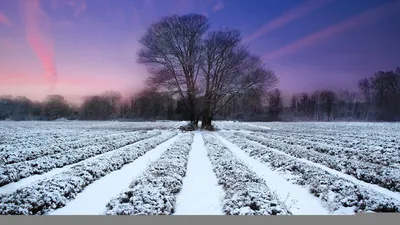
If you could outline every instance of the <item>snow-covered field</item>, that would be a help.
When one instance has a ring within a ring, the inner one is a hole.
[[[214,124],[220,129],[214,132],[199,131],[191,132],[181,132],[177,128],[186,123],[173,121],[135,122],[17,122],[5,121],[0,123],[0,214],[61,215],[96,214],[111,215],[155,215],[159,214],[174,215],[306,215],[349,214],[368,212],[400,212],[400,123],[321,123],[313,122],[277,123],[218,121]]]

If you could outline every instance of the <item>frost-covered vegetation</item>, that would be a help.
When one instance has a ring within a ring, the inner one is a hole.
[[[91,196],[86,189],[94,193],[104,193],[112,186],[119,187],[103,199],[98,214],[161,215],[173,215],[181,201],[195,203],[185,213],[205,211],[197,209],[195,202],[214,207],[212,212],[230,215],[270,215],[305,214],[314,211],[304,202],[313,201],[312,207],[320,209],[318,214],[350,214],[366,212],[400,212],[399,171],[400,125],[384,123],[268,123],[216,122],[217,131],[209,132],[205,131],[183,132],[178,129],[184,122],[161,121],[153,122],[0,122],[0,182],[0,214],[11,214],[40,215],[64,209],[72,215],[80,212],[70,205],[76,199],[87,208],[96,208],[95,194],[90,198],[80,196]],[[202,188],[211,189],[210,194],[199,196],[189,190],[192,185],[184,182],[185,178],[192,184],[203,173],[214,176],[215,182],[197,182]],[[268,175],[279,179],[279,185],[293,187],[296,191],[277,188],[275,179],[269,179]],[[204,153],[204,157],[189,160],[190,152]],[[199,172],[185,173],[194,162]],[[291,195],[290,200],[301,200],[299,205],[287,201],[285,195]],[[103,186],[96,184],[98,180],[102,183],[106,180],[116,181]],[[185,200],[177,197],[186,186]],[[259,164],[253,168],[250,159]],[[140,172],[128,169],[141,168]],[[146,160],[155,157],[151,163]],[[124,173],[114,174],[116,170]],[[178,134],[176,140],[170,140]]]

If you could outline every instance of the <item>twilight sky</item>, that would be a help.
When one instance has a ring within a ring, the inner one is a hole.
[[[84,95],[96,94],[106,90],[118,90],[125,95],[139,90],[147,74],[145,67],[136,63],[136,54],[139,48],[138,40],[150,24],[167,15],[195,12],[207,15],[211,21],[213,29],[222,27],[237,28],[243,32],[244,41],[249,44],[251,51],[262,56],[266,63],[280,78],[279,87],[287,94],[324,88],[354,89],[358,80],[370,76],[377,70],[391,70],[400,65],[400,0],[394,0],[148,0],[0,0],[0,94],[23,95],[35,100],[42,100],[46,94],[62,94],[72,101],[78,101]]]

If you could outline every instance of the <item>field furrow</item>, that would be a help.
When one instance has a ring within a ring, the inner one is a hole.
[[[9,215],[330,215],[350,215],[369,212],[400,212],[400,123],[362,122],[261,122],[213,121],[216,131],[207,131],[200,129],[193,131],[179,131],[180,126],[186,125],[188,121],[134,121],[130,119],[106,121],[0,121],[0,214]]]
[[[183,188],[177,196],[176,209],[174,215],[223,215],[222,205],[222,201],[224,197],[224,190],[218,183],[216,176],[212,169],[212,166],[207,154],[202,136],[200,132],[195,132],[194,139],[189,157],[187,173],[183,180]]]
[[[255,135],[236,132],[236,134],[271,148],[273,148],[299,158],[303,158],[326,166],[333,169],[353,176],[368,183],[376,184],[387,189],[399,192],[400,190],[400,169],[396,169],[387,167],[365,162],[354,161],[343,158],[340,158],[336,156],[332,156],[317,152],[311,151],[305,147],[292,145],[270,139],[263,138]]]
[[[121,168],[126,164],[130,163],[154,148],[158,145],[177,135],[177,132],[172,132],[164,131],[161,135],[147,139],[137,143],[123,147],[117,150],[106,153],[96,159],[88,160],[70,168],[69,170],[56,175],[48,179],[37,182],[8,194],[0,194],[0,214],[25,215],[41,215],[46,213],[51,210],[63,207],[87,186],[102,177]]]
[[[44,173],[56,168],[60,168],[72,164],[79,162],[92,157],[98,155],[117,149],[144,139],[156,136],[162,133],[159,131],[155,130],[153,131],[145,132],[141,131],[132,133],[119,139],[114,140],[110,140],[107,142],[69,151],[42,157],[28,161],[0,166],[0,187],[10,183],[15,182],[30,176]]]
[[[177,135],[159,145],[152,150],[147,152],[142,156],[130,163],[125,165],[120,169],[110,173],[89,185],[71,201],[64,207],[51,211],[46,215],[98,215],[104,213],[107,204],[111,199],[127,189],[133,178],[139,177],[147,168],[150,164],[156,160],[166,151],[169,146],[175,142],[180,135]]]
[[[361,138],[350,138],[344,137],[339,133],[327,135],[322,135],[319,133],[308,132],[304,132],[298,131],[300,132],[290,131],[275,130],[270,132],[263,132],[266,133],[273,134],[278,136],[285,137],[292,137],[298,139],[305,139],[314,142],[318,142],[325,143],[330,145],[337,146],[345,148],[350,148],[363,151],[376,150],[385,150],[385,152],[394,153],[398,153],[400,145],[394,142],[395,137],[391,137],[384,141],[378,141],[369,139]]]
[[[160,157],[159,159],[152,163],[142,175],[134,179],[131,183],[128,190],[121,193],[109,201],[106,206],[105,214],[110,215],[169,215],[175,212],[174,211],[176,200],[176,194],[181,191],[184,176],[185,176],[187,168],[188,156],[191,149],[191,145],[193,141],[193,134],[189,133],[181,135]]]
[[[253,172],[228,149],[214,134],[204,133],[203,136],[206,149],[215,173],[219,182],[225,190],[225,198],[223,202],[223,209],[226,215],[283,215],[292,214],[287,209],[286,205],[278,199],[278,198],[268,187],[263,179],[259,177]]]
[[[264,179],[267,185],[270,189],[273,192],[284,202],[290,212],[291,211],[294,215],[326,215],[330,213],[323,207],[321,201],[315,197],[305,188],[287,181],[285,177],[281,176],[278,172],[273,170],[267,165],[249,156],[245,151],[241,150],[238,146],[227,140],[220,135],[218,135],[221,141],[231,150],[233,154],[246,164],[246,166],[258,176]]]
[[[33,160],[40,157],[56,154],[69,154],[70,151],[74,151],[87,146],[99,145],[100,144],[105,144],[109,142],[115,142],[119,139],[129,137],[131,134],[131,132],[120,132],[122,133],[98,134],[94,133],[90,133],[86,136],[74,137],[75,139],[71,141],[63,141],[59,143],[54,144],[50,144],[46,146],[43,146],[31,148],[19,148],[11,150],[0,152],[0,164],[11,164],[26,161]]]
[[[327,144],[323,141],[316,142],[308,140],[307,138],[294,138],[290,136],[280,136],[273,133],[252,133],[256,136],[280,142],[291,145],[304,147],[310,150],[329,155],[338,157],[344,160],[353,160],[362,161],[375,164],[396,168],[400,168],[400,151],[392,154],[385,149],[374,151],[373,148],[368,148],[370,149],[364,151],[360,149],[346,148],[331,145]]]
[[[380,191],[378,186],[376,189],[370,188],[368,184],[364,185],[360,182],[354,182],[332,173],[330,173],[303,160],[293,157],[281,152],[251,141],[235,133],[227,132],[223,132],[223,136],[246,152],[252,157],[266,164],[272,168],[287,175],[288,179],[295,184],[302,185],[309,189],[310,193],[319,198],[324,204],[329,211],[338,213],[345,212],[349,213],[374,211],[375,212],[400,212],[400,194],[392,192],[385,189]]]

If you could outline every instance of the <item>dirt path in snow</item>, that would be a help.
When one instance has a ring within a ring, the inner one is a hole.
[[[158,159],[161,155],[178,137],[178,135],[157,146],[157,147],[140,157],[131,163],[126,165],[119,170],[112,172],[89,185],[82,192],[77,195],[75,199],[68,203],[65,207],[49,212],[48,215],[96,215],[103,214],[106,205],[110,200],[112,198],[116,196],[124,190],[128,188],[132,180],[146,170],[147,166],[152,162]]]
[[[224,192],[221,186],[219,186],[216,176],[212,170],[212,166],[207,154],[201,132],[196,131],[195,134],[191,152],[189,154],[188,168],[187,169],[186,175],[183,180],[183,185],[182,189],[177,196],[177,200],[174,215],[224,215],[222,208],[222,203],[224,196]]]
[[[266,181],[266,183],[271,190],[271,191],[275,192],[282,202],[283,201],[287,205],[289,210],[295,215],[327,215],[329,214],[328,210],[323,207],[320,200],[309,193],[307,189],[298,185],[293,184],[285,179],[282,175],[277,172],[272,170],[266,165],[251,157],[244,151],[239,148],[235,145],[224,138],[217,134],[216,136],[219,137],[222,142],[241,160],[255,173]]]

